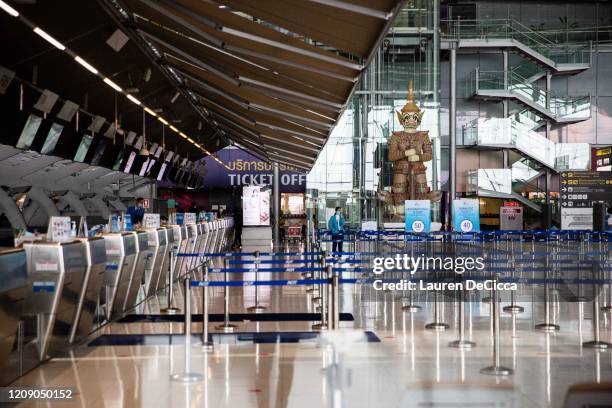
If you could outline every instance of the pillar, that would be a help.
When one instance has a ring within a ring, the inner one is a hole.
[[[273,237],[275,245],[280,243],[280,181],[281,183],[279,166],[278,162],[274,162],[273,167],[273,181],[272,185],[273,193],[273,200],[272,207],[274,220],[273,225]]]

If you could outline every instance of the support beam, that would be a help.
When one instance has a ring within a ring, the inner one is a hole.
[[[339,0],[308,0],[311,2],[320,4],[340,9],[351,12],[385,20],[389,20],[393,16],[393,12],[387,12],[378,10]]]
[[[275,161],[273,164],[273,214],[274,219],[273,226],[274,229],[273,234],[274,242],[276,245],[280,244],[280,185],[281,181],[280,174],[279,163]]]
[[[452,217],[453,201],[456,197],[456,180],[457,176],[456,171],[456,68],[456,53],[457,43],[451,43],[450,55],[450,59],[449,110],[449,184],[450,204],[449,219],[452,223]]]
[[[21,212],[17,206],[14,200],[0,187],[0,207],[2,211],[10,223],[13,229],[26,229],[26,223]]]
[[[28,197],[40,205],[48,217],[55,216],[59,216],[60,214],[56,206],[53,201],[49,198],[48,194],[39,187],[32,187],[28,193]]]

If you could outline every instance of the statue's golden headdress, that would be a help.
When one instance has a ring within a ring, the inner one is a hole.
[[[410,80],[408,90],[408,100],[401,110],[396,112],[400,122],[403,122],[403,119],[408,116],[412,116],[416,114],[418,122],[420,123],[423,113],[419,107],[414,101],[413,88],[412,80]]]

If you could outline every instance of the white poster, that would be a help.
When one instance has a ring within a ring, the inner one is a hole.
[[[561,207],[561,229],[566,230],[593,230],[593,208],[567,208]]]
[[[431,200],[405,200],[405,228],[406,232],[423,233],[429,233],[431,230]]]
[[[196,222],[196,213],[184,213],[184,218],[183,222],[185,225],[190,224],[195,224]]]
[[[502,206],[500,209],[500,230],[523,230],[523,208],[518,206]]]
[[[52,216],[49,221],[47,235],[47,239],[53,242],[63,242],[71,238],[71,221],[70,217]]]
[[[160,214],[149,213],[145,213],[143,217],[143,227],[146,228],[159,228],[160,226]]]
[[[242,203],[243,211],[243,224],[246,226],[265,226],[270,225],[270,191],[267,187],[263,192],[260,186],[245,186],[243,189]]]

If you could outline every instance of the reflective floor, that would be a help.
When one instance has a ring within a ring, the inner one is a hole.
[[[72,402],[30,403],[20,406],[113,407],[369,407],[563,407],[569,388],[585,391],[612,382],[612,351],[599,352],[581,347],[582,342],[593,339],[591,303],[553,302],[550,306],[550,321],[561,326],[558,332],[547,334],[534,330],[534,326],[544,320],[544,305],[540,302],[519,301],[526,311],[517,315],[501,314],[500,359],[502,365],[515,371],[511,376],[498,377],[481,374],[480,369],[494,364],[490,304],[474,297],[465,307],[465,335],[477,345],[464,351],[449,347],[448,343],[458,338],[458,305],[451,301],[439,303],[441,320],[450,326],[445,332],[424,330],[424,325],[433,321],[433,296],[422,296],[415,300],[423,308],[415,313],[403,312],[401,294],[380,292],[364,298],[362,285],[342,285],[340,292],[341,311],[354,314],[354,322],[341,321],[341,330],[297,343],[256,344],[228,336],[209,353],[200,348],[202,323],[194,322],[189,371],[203,376],[202,381],[187,384],[170,380],[170,375],[185,372],[183,324],[164,322],[113,323],[102,329],[100,334],[175,334],[163,345],[111,346],[77,346],[67,355],[54,359],[18,380],[14,385],[67,387],[75,389],[76,400]],[[315,312],[311,296],[304,286],[292,287],[259,287],[258,298],[266,312]],[[239,322],[237,331],[244,332],[311,331],[312,321]],[[242,313],[255,304],[255,287],[230,288],[230,312]],[[134,313],[158,313],[167,303],[164,292],[140,306]],[[210,287],[210,312],[223,312],[223,289]],[[601,340],[612,341],[610,315],[601,313]],[[192,289],[192,313],[201,313],[202,289]],[[183,308],[183,289],[175,286],[175,302]],[[365,330],[373,331],[381,342],[365,342]],[[596,396],[601,407],[612,403]],[[272,274],[260,273],[259,279],[270,279]],[[252,280],[253,274],[244,274],[243,280]],[[210,323],[211,334],[219,323]],[[289,278],[298,279],[300,274],[294,273]]]

